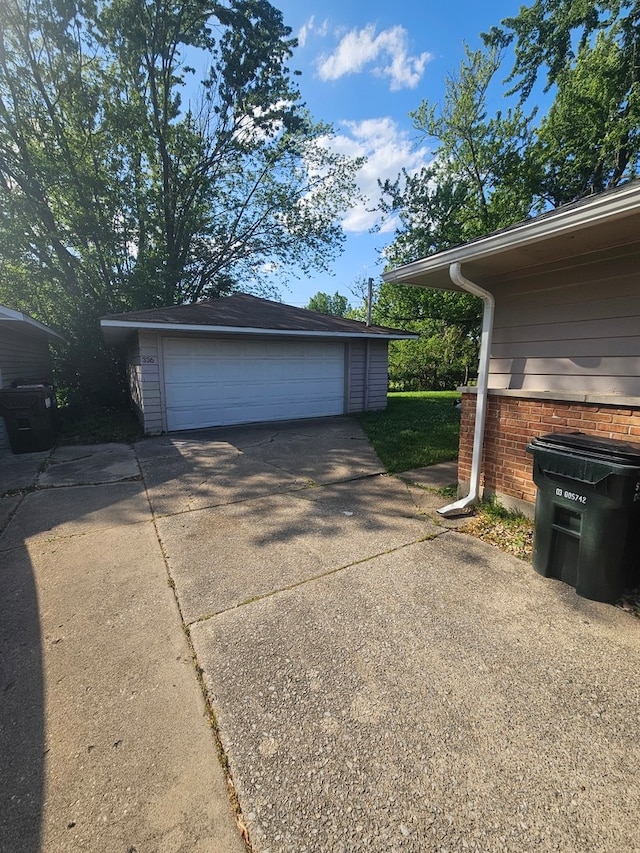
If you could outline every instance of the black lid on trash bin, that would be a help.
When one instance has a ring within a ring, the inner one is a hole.
[[[578,455],[624,465],[640,465],[640,443],[596,437],[577,432],[575,433],[553,433],[533,438],[527,448],[528,452],[533,452],[537,449],[550,449],[573,455]]]

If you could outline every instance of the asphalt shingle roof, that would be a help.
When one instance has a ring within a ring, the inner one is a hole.
[[[404,335],[411,334],[400,330],[377,326],[368,326],[363,322],[328,315],[245,294],[238,293],[228,296],[189,304],[102,316],[101,320],[122,321],[129,323],[195,326],[228,327],[236,329],[266,329],[280,331],[319,332],[376,335]]]

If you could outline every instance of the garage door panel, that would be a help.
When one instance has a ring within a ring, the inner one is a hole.
[[[344,344],[335,342],[229,339],[216,340],[167,338],[163,340],[165,392],[168,430],[174,430],[240,423],[333,415],[344,413]]]

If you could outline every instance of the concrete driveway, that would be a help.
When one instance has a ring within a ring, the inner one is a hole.
[[[3,498],[0,509],[9,520],[0,541],[1,577],[13,597],[2,639],[15,659],[7,675],[29,665],[45,675],[31,679],[42,718],[13,728],[48,752],[44,767],[34,773],[37,804],[11,805],[13,839],[37,816],[42,850],[235,851],[243,849],[226,807],[226,790],[188,654],[194,653],[253,853],[349,853],[360,851],[640,851],[639,622],[622,610],[578,598],[570,587],[538,577],[529,566],[473,539],[433,513],[443,499],[427,488],[454,480],[451,466],[388,477],[354,421],[338,419],[148,439],[95,463],[99,452],[64,448],[42,462],[36,490]],[[31,596],[39,602],[39,629],[32,613],[19,650],[10,641],[22,623],[17,602]],[[70,688],[58,658],[74,643],[83,668]],[[114,757],[125,743],[134,766],[128,774]],[[66,604],[74,589],[84,590],[84,607]],[[75,706],[77,734],[63,728]],[[87,729],[99,747],[86,753]],[[88,677],[89,668],[106,670],[104,679]],[[9,686],[10,701],[27,697]],[[186,630],[182,635],[171,587]],[[86,700],[86,686],[102,700]],[[25,755],[36,766],[37,748]]]

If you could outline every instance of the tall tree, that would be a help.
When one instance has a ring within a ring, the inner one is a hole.
[[[465,55],[457,73],[446,75],[443,100],[440,104],[423,101],[411,115],[415,128],[435,149],[434,163],[423,173],[428,188],[444,184],[435,201],[448,204],[456,229],[453,235],[440,234],[449,245],[451,238],[467,240],[506,225],[505,221],[523,217],[529,212],[532,195],[531,179],[526,158],[532,116],[526,116],[519,105],[489,114],[490,89],[503,58],[503,52],[498,48],[474,51],[465,46]]]
[[[530,97],[536,83],[543,80],[546,91],[553,90],[555,97],[549,112],[541,121],[531,154],[540,172],[539,207],[558,205],[613,186],[636,174],[640,159],[640,7],[635,0],[599,0],[595,2],[580,0],[536,0],[530,7],[522,7],[517,16],[506,19],[482,37],[493,49],[512,44],[516,61],[507,82],[513,83],[510,93],[519,93],[522,103]]]
[[[416,128],[435,148],[433,162],[415,174],[404,173],[395,181],[382,184],[382,212],[398,218],[400,225],[386,255],[389,265],[400,264],[462,243],[525,217],[532,206],[532,178],[526,155],[532,117],[525,115],[519,105],[489,116],[488,103],[490,88],[502,60],[499,48],[485,52],[468,50],[457,74],[447,75],[442,104],[422,103],[412,116]],[[385,284],[381,289],[377,307],[381,322],[408,327],[421,333],[421,341],[393,344],[390,351],[391,373],[398,383],[413,387],[441,387],[442,383],[466,382],[475,369],[481,310],[479,299],[463,294],[412,289]]]
[[[265,288],[266,271],[276,269],[284,279],[289,266],[325,268],[343,238],[337,217],[355,196],[354,176],[358,163],[331,153],[326,141],[332,129],[313,122],[303,107],[288,62],[295,43],[279,12],[265,0],[68,0],[4,0],[0,12],[0,299],[63,329],[70,341],[69,362],[86,373],[97,341],[97,316],[102,313],[190,301],[239,288]]]

